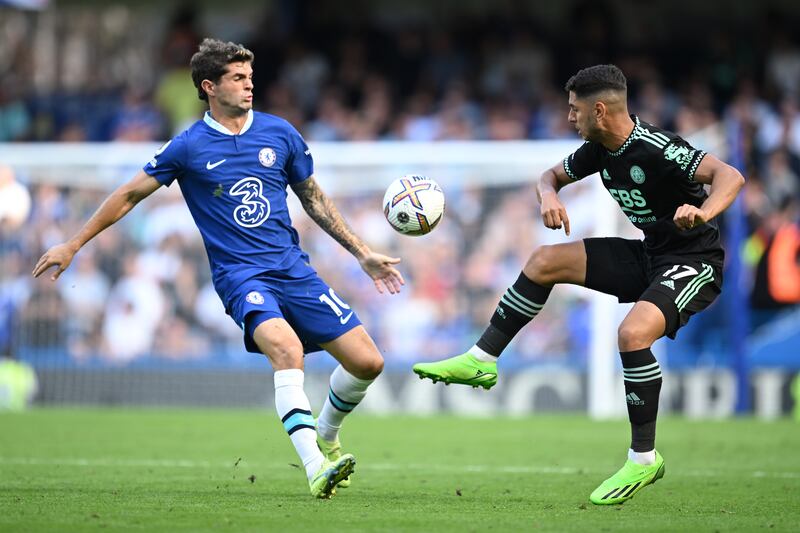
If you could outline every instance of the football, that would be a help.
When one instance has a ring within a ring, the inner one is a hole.
[[[445,199],[442,189],[434,180],[418,175],[407,175],[393,181],[388,187],[383,198],[383,211],[388,222],[395,230],[405,235],[417,236],[426,234],[433,230],[443,217],[445,206]]]

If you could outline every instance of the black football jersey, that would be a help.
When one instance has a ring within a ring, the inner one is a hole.
[[[649,256],[701,254],[720,265],[724,257],[716,219],[690,230],[680,231],[673,221],[676,209],[685,203],[700,207],[708,196],[701,184],[694,181],[694,175],[706,152],[694,148],[680,136],[641,121],[632,115],[635,125],[631,135],[617,151],[610,152],[601,143],[587,142],[563,160],[564,170],[571,179],[578,180],[598,172],[605,187],[631,222],[645,233],[644,246]]]

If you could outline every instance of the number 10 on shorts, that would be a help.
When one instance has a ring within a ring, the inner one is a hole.
[[[328,294],[324,294],[324,293],[319,296],[319,300],[324,303],[328,305],[337,316],[341,318],[344,314],[343,310],[350,310],[350,306],[340,299],[335,293],[333,289],[329,288]]]

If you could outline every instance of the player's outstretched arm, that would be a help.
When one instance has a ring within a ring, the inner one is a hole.
[[[313,176],[292,186],[304,209],[312,219],[326,232],[357,258],[362,268],[373,280],[378,291],[382,293],[384,287],[392,294],[399,292],[404,280],[399,271],[393,266],[401,261],[400,258],[394,258],[374,252],[357,236],[342,217],[333,203],[323,192]]]
[[[674,218],[674,223],[683,231],[706,223],[729,207],[744,184],[744,178],[738,170],[707,153],[696,171],[694,178],[697,182],[710,185],[709,195],[700,208],[686,203],[677,209]]]
[[[151,194],[160,187],[160,183],[143,171],[139,171],[130,181],[120,186],[106,199],[75,236],[66,242],[52,247],[39,259],[32,273],[34,277],[38,277],[53,266],[57,266],[51,277],[54,282],[68,268],[74,256],[82,246],[106,228],[112,225],[130,211],[137,203]]]
[[[566,209],[558,197],[558,191],[564,186],[572,182],[560,163],[542,173],[536,188],[537,193],[537,197],[541,207],[541,214],[544,225],[548,228],[553,229],[560,229],[563,223],[566,236],[570,236],[570,224]]]

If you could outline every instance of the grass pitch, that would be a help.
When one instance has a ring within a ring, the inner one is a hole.
[[[797,531],[800,515],[800,426],[788,420],[768,423],[748,419],[699,423],[667,417],[659,426],[658,446],[666,460],[666,476],[622,506],[597,507],[587,502],[590,491],[623,464],[629,430],[626,422],[597,423],[578,416],[539,416],[520,419],[410,418],[379,418],[356,414],[347,421],[342,437],[346,450],[355,454],[358,462],[352,485],[327,502],[312,499],[286,434],[272,411],[40,409],[20,414],[0,414],[0,531],[480,531]]]

